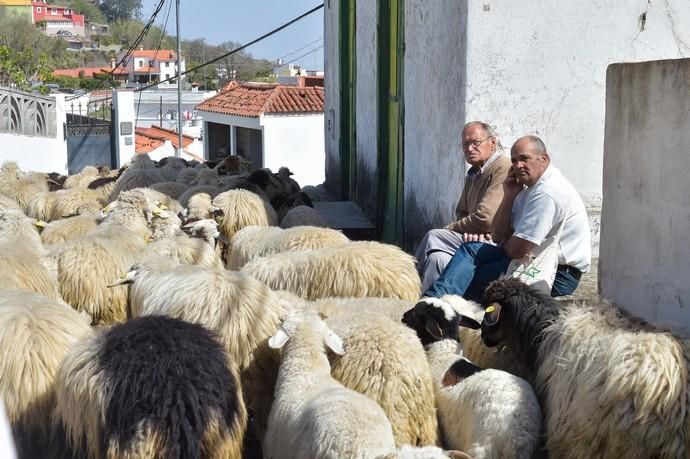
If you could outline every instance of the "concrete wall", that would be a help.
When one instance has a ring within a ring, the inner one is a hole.
[[[690,58],[634,64],[620,64],[609,67],[607,79],[606,116],[601,247],[599,274],[602,295],[640,316],[658,324],[683,328],[687,334],[690,328],[690,245],[687,241],[690,233],[690,208],[687,203],[690,193]]]
[[[116,149],[117,167],[120,167],[131,159],[135,154],[135,133],[136,113],[134,103],[134,93],[130,90],[113,90],[113,106],[115,110],[116,119],[114,125],[114,130],[113,134],[115,137]],[[129,135],[122,131],[123,123],[131,123],[131,129]]]
[[[303,115],[281,116],[270,115],[260,117],[263,128],[264,165],[276,173],[281,166],[288,167],[294,174],[293,178],[302,186],[309,185],[317,185],[323,183],[325,178],[324,128],[323,114]]]
[[[339,155],[340,121],[340,91],[339,38],[339,0],[325,0],[324,21],[324,66],[325,72],[324,91],[325,103],[324,107],[325,135],[326,182],[333,193],[339,194],[341,189]]]
[[[356,118],[356,144],[355,148],[356,166],[356,190],[355,195],[362,210],[374,221],[378,191],[377,187],[378,129],[372,127],[378,126],[378,79],[377,56],[377,2],[371,1],[358,1],[356,12],[357,75],[355,100]]]
[[[467,82],[465,67],[467,48],[466,30],[467,2],[451,0],[430,1],[426,0],[406,0],[405,5],[405,42],[406,50],[404,66],[405,153],[404,166],[405,171],[404,192],[405,246],[410,249],[430,227],[444,225],[452,220],[455,207],[463,185],[465,164],[460,147],[460,131],[465,121],[465,90]]]
[[[55,138],[43,137],[36,137],[4,133],[0,133],[0,164],[5,161],[15,161],[23,171],[56,172],[67,175],[67,147],[64,132],[64,123],[66,122],[65,95],[55,95],[56,103],[56,123],[57,133]]]

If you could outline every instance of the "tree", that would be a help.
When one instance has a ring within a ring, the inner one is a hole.
[[[70,3],[70,7],[74,10],[81,14],[85,16],[86,21],[98,23],[103,25],[107,21],[105,16],[99,7],[92,3],[85,0],[72,0]]]
[[[101,0],[99,6],[104,15],[108,18],[109,22],[133,19],[139,17],[142,7],[142,0]]]

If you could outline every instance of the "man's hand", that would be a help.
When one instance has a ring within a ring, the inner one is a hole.
[[[510,170],[503,183],[504,195],[513,198],[523,189],[523,185],[517,181],[516,176],[517,174],[512,166]]]
[[[466,242],[490,242],[491,240],[491,235],[487,233],[488,234],[479,234],[467,233],[463,233],[463,241]]]

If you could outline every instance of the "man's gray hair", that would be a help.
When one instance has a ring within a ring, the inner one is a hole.
[[[547,154],[547,150],[546,146],[542,140],[538,136],[532,135],[527,135],[522,137],[530,141],[531,145],[535,151],[539,156],[543,156]]]
[[[490,137],[496,138],[496,143],[498,150],[503,148],[498,134],[494,127],[485,122],[479,121],[471,121],[466,123],[463,128],[463,132],[470,127],[477,125],[481,126],[481,127],[486,133]]]

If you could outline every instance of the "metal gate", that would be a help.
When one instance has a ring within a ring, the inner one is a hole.
[[[68,159],[68,174],[78,173],[87,165],[104,165],[112,168],[116,168],[116,153],[113,124],[115,118],[111,98],[92,101],[84,105],[80,102],[72,102],[68,107],[67,119],[65,129]]]

